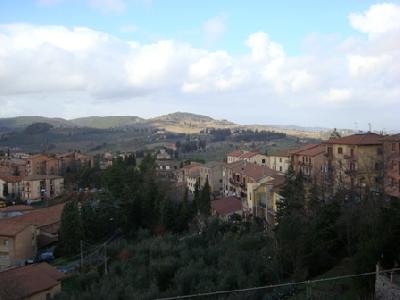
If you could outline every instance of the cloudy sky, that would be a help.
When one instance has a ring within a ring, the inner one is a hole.
[[[0,117],[23,115],[39,115],[69,118],[92,115],[136,115],[147,117],[178,111],[186,111],[227,119],[244,124],[289,124],[366,129],[369,122],[375,130],[400,130],[400,1],[386,2],[351,0],[323,1],[299,1],[285,0],[275,1],[205,0],[201,1],[173,0],[48,0],[23,1],[2,0],[0,4]]]

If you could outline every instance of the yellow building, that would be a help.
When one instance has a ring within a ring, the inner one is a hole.
[[[51,198],[59,196],[63,192],[64,188],[64,181],[63,177],[55,175],[30,175],[32,176],[27,176],[23,178],[22,183],[22,196],[21,194],[23,200],[40,200],[44,198]]]
[[[10,219],[0,221],[0,269],[15,265],[23,265],[27,259],[31,259],[35,256],[37,249],[37,237],[36,226],[31,224],[16,222]]]
[[[366,189],[378,192],[382,192],[383,182],[383,156],[382,135],[368,132],[368,133],[350,135],[342,138],[332,139],[326,142],[326,154],[328,161],[329,169],[331,173],[331,179],[335,191],[342,188],[355,191],[357,192]]]

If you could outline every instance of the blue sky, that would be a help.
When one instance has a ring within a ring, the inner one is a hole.
[[[243,42],[250,33],[257,31],[266,31],[273,40],[284,45],[286,51],[290,54],[297,54],[302,51],[301,47],[303,39],[311,33],[334,34],[346,36],[357,32],[348,25],[347,17],[351,12],[363,10],[377,1],[359,0],[317,1],[292,1],[288,0],[274,1],[207,0],[201,1],[170,0],[166,1],[148,0],[126,1],[121,9],[98,8],[85,1],[74,0],[54,1],[27,1],[3,0],[1,4],[0,17],[1,23],[24,22],[43,25],[54,24],[61,24],[69,27],[82,26],[109,33],[124,39],[133,39],[144,43],[160,39],[177,39],[186,41],[198,47],[206,46],[212,49],[222,48],[233,53],[239,53],[246,51]],[[204,22],[217,16],[221,16],[227,24],[226,34],[218,42],[211,44],[204,43],[201,29]]]
[[[86,115],[138,115],[146,117],[177,111],[189,111],[245,123],[316,125],[321,126],[353,128],[356,121],[362,129],[370,122],[378,129],[400,129],[398,122],[400,95],[400,1],[385,2],[361,0],[317,1],[254,1],[222,0],[218,1],[132,0],[46,0],[22,1],[2,0],[0,4],[0,72],[0,117],[33,114],[71,118]]]

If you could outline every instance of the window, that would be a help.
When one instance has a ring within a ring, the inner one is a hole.
[[[396,143],[392,143],[392,151],[394,152],[396,147]]]
[[[4,247],[8,248],[9,242],[8,238],[7,240],[6,238],[3,242]]]
[[[282,162],[282,158],[280,158],[279,161]]]
[[[343,154],[343,149],[344,148],[340,147],[338,149],[338,154]]]
[[[350,154],[352,158],[354,155],[354,149],[350,149]]]
[[[380,146],[378,149],[377,147],[377,153],[378,155],[382,155],[383,154],[383,150]]]
[[[280,172],[282,172],[282,166],[279,167]]]
[[[265,163],[265,159],[262,159],[262,163],[264,164]]]

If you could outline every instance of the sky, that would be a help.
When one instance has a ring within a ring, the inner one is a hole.
[[[312,1],[273,1],[205,0],[199,1],[169,0],[1,0],[0,5],[0,117],[31,115],[71,118],[95,115],[133,115],[148,117],[179,111],[203,114],[244,124],[289,124],[357,129],[367,129],[370,122],[373,130],[400,130],[400,1],[382,2],[362,0]]]

